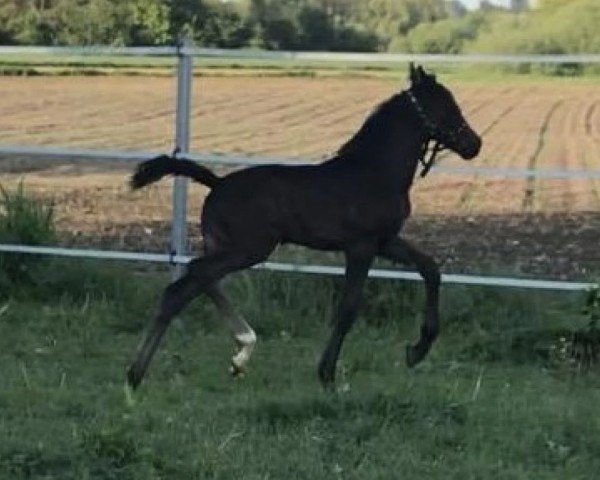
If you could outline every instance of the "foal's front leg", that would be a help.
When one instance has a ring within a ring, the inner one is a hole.
[[[395,237],[382,248],[378,254],[395,262],[414,265],[425,282],[426,296],[425,318],[422,326],[420,339],[416,345],[407,347],[407,364],[410,368],[418,363],[426,356],[439,332],[439,300],[440,274],[439,269],[433,258],[421,252],[405,240],[399,237]]]
[[[332,385],[335,379],[335,369],[341,347],[345,337],[355,321],[362,294],[363,287],[376,250],[369,245],[362,245],[346,252],[346,264],[345,283],[342,298],[337,315],[337,319],[331,336],[321,358],[318,369],[318,374],[321,382],[326,388]]]

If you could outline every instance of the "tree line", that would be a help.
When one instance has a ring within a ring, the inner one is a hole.
[[[421,22],[432,21],[446,16],[445,0],[186,0],[16,0],[0,0],[0,42],[7,44],[82,45],[99,44],[122,45],[158,45],[173,44],[181,34],[192,37],[198,45],[228,48],[251,47],[275,49],[340,50],[375,51],[384,48],[387,39],[406,32]]]
[[[469,13],[455,0],[128,0],[0,0],[0,43],[34,45],[172,45],[182,36],[189,36],[200,46],[227,48],[251,47],[268,49],[354,51],[392,51],[438,53],[479,52],[528,53],[600,52],[600,35],[596,32],[600,21],[600,2],[596,0],[540,0],[538,9],[517,13],[491,8]]]

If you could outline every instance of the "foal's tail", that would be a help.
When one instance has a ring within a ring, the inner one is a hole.
[[[160,155],[160,156],[147,160],[139,164],[136,169],[130,180],[130,184],[133,190],[138,189],[153,183],[170,174],[185,176],[190,178],[211,188],[215,187],[219,183],[221,179],[206,167],[202,166],[191,160],[177,158],[166,155]]]

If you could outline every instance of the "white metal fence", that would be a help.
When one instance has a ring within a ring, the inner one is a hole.
[[[190,137],[189,127],[190,123],[191,88],[193,76],[193,57],[268,60],[282,60],[312,62],[376,63],[401,64],[410,61],[430,63],[541,63],[552,64],[577,63],[600,64],[600,55],[427,55],[300,52],[270,52],[246,50],[228,50],[196,48],[187,44],[178,48],[166,47],[144,47],[128,48],[94,47],[77,48],[63,47],[0,47],[0,54],[84,55],[139,56],[177,56],[177,97],[174,147],[187,157],[200,162],[226,165],[247,166],[284,161],[287,159],[189,153]],[[0,245],[0,252],[6,252],[122,260],[158,262],[168,262],[179,267],[189,261],[186,250],[187,178],[176,178],[173,185],[173,215],[171,229],[171,248],[168,254],[27,246],[23,245]],[[154,156],[159,152],[133,152],[37,147],[22,145],[0,145],[0,155],[18,155],[22,156],[69,159],[138,161]],[[600,170],[584,170],[545,169],[435,166],[433,171],[450,174],[475,174],[483,176],[563,179],[584,178],[600,179]],[[517,278],[456,275],[443,275],[443,282],[492,286],[560,290],[581,290],[592,287],[590,283]],[[333,275],[342,275],[344,270],[337,266],[305,265],[267,262],[257,267],[278,271]],[[375,270],[370,271],[371,276],[377,278],[416,280],[420,278],[416,273],[393,270]]]
[[[555,54],[533,55],[489,54],[426,54],[318,52],[308,51],[302,52],[270,51],[247,49],[224,49],[195,47],[189,43],[179,47],[113,47],[99,46],[77,47],[40,47],[0,46],[0,54],[9,54],[20,55],[27,54],[50,55],[105,56],[154,56],[171,57],[176,56],[227,59],[276,60],[288,60],[298,62],[320,62],[399,64],[404,64],[410,61],[428,63],[478,63],[511,64],[535,63],[540,64],[600,64],[600,54]]]

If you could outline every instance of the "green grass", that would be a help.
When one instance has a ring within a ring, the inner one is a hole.
[[[588,319],[580,313],[583,296],[446,286],[442,295],[444,332],[427,360],[413,371],[403,366],[404,344],[418,333],[421,287],[416,284],[370,280],[360,320],[346,342],[339,367],[337,392],[327,394],[320,389],[314,370],[329,329],[328,323],[339,288],[339,279],[260,272],[241,273],[228,282],[226,289],[259,333],[259,342],[245,378],[232,380],[226,373],[232,345],[212,306],[202,299],[195,302],[171,329],[131,407],[125,400],[123,385],[125,368],[169,276],[144,266],[53,260],[39,282],[2,290],[0,299],[0,479],[337,479],[439,478],[444,479],[591,479],[600,472],[600,376],[596,365],[583,370],[569,354],[570,332],[584,327]]]

